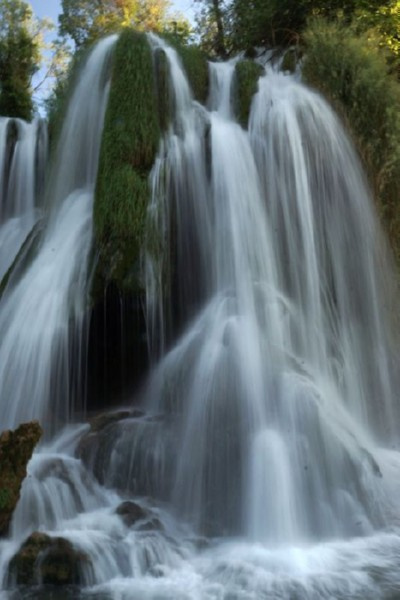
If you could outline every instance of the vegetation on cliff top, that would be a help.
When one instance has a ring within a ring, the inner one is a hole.
[[[389,236],[396,259],[400,265],[400,212],[399,208],[400,186],[400,86],[397,80],[388,72],[389,68],[385,55],[369,36],[360,34],[342,24],[318,20],[310,25],[304,36],[306,47],[303,74],[306,82],[321,91],[335,107],[345,120],[351,132],[368,171],[381,217]]]

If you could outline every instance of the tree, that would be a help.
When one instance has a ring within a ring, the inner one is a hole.
[[[392,0],[256,0],[233,0],[232,7],[233,33],[233,43],[236,49],[245,49],[257,46],[284,46],[298,40],[311,17],[323,17],[329,20],[343,19],[349,23],[353,17],[367,16],[372,18],[383,12],[388,11],[399,2]]]
[[[78,49],[83,46],[101,37],[117,30],[125,26],[131,26],[139,30],[161,31],[168,20],[167,12],[170,5],[170,0],[62,0],[62,12],[59,18],[59,32],[61,36],[70,36]]]
[[[34,21],[31,6],[22,0],[0,0],[0,114],[30,120],[33,114],[33,106],[31,86],[31,81],[34,74],[39,68],[40,60],[40,39],[38,27],[38,23]]]
[[[197,26],[197,30],[200,36],[202,48],[210,55],[215,55],[224,58],[228,55],[227,33],[229,18],[229,11],[227,5],[221,0],[196,0],[203,5],[201,9],[196,16]]]

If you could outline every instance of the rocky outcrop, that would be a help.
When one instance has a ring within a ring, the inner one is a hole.
[[[118,506],[115,512],[121,517],[126,526],[131,527],[139,521],[145,519],[149,517],[149,511],[148,511],[135,502],[131,501],[125,501]]]
[[[35,447],[39,441],[42,435],[42,430],[38,422],[34,421],[19,426],[15,431],[5,431],[0,436],[0,535],[6,535],[8,531],[9,525],[15,508],[18,502],[20,495],[21,486],[27,474],[27,465],[32,456]]]
[[[148,509],[143,507],[136,502],[130,501],[124,501],[116,509],[115,514],[119,515],[122,520],[127,527],[134,527],[139,531],[152,532],[154,531],[163,532],[164,528],[161,522],[154,512]]]
[[[140,410],[133,410],[128,417],[125,411],[116,411],[96,417],[90,421],[91,428],[82,437],[76,449],[76,457],[81,459],[86,468],[92,473],[101,484],[135,496],[146,496],[163,500],[169,499],[173,482],[173,466],[176,461],[176,433],[173,424],[161,416],[145,415]]]
[[[49,584],[54,585],[78,585],[83,583],[82,575],[85,569],[90,568],[90,558],[83,552],[78,550],[66,539],[59,537],[53,538],[44,533],[36,532],[28,537],[11,560],[9,567],[9,576],[11,581],[19,585]]]

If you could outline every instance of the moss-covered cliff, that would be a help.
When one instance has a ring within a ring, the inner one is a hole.
[[[188,78],[194,97],[200,103],[205,104],[207,100],[209,91],[209,78],[208,63],[206,55],[197,46],[189,46],[175,45]]]
[[[264,72],[264,68],[260,65],[250,60],[240,60],[235,67],[235,108],[236,116],[240,124],[247,129],[253,95],[257,92],[259,78]]]
[[[143,243],[146,209],[150,192],[148,180],[160,139],[160,129],[152,55],[145,35],[131,30],[123,30],[115,49],[110,95],[105,118],[94,207],[94,219],[95,241],[98,252],[98,260],[94,284],[94,293],[105,288],[108,283],[115,282],[120,290],[133,290],[138,286],[140,249]]]

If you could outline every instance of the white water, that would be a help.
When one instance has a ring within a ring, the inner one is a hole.
[[[291,78],[271,71],[263,78],[253,104],[248,134],[232,120],[232,63],[212,66],[210,111],[199,119],[187,90],[175,74],[179,70],[175,53],[167,49],[182,129],[171,130],[154,171],[152,217],[158,217],[167,246],[171,216],[176,214],[177,255],[165,255],[176,282],[170,295],[174,304],[203,290],[202,308],[158,367],[149,392],[155,410],[171,411],[171,398],[178,423],[178,459],[172,493],[173,505],[202,531],[245,535],[261,542],[284,543],[368,533],[385,524],[391,508],[374,456],[378,438],[389,442],[395,420],[395,374],[391,344],[385,325],[385,274],[381,269],[381,240],[360,165],[340,125],[324,101]],[[154,305],[170,282],[161,282],[166,266],[156,257],[149,270]],[[198,172],[210,174],[199,183],[184,166],[190,157]],[[191,143],[208,135],[210,164],[200,143]],[[187,276],[188,262],[198,260],[194,273]],[[165,322],[170,311],[157,310]]]
[[[212,65],[212,86],[208,110],[195,103],[175,52],[153,36],[152,47],[163,47],[169,62],[176,117],[160,147],[152,175],[152,199],[149,209],[149,228],[163,252],[146,256],[149,332],[154,359],[161,357],[151,376],[146,394],[148,416],[127,419],[111,427],[97,440],[89,462],[106,487],[100,487],[79,461],[79,439],[88,429],[71,428],[35,455],[14,521],[11,539],[0,544],[0,578],[7,584],[6,563],[29,532],[38,528],[67,538],[90,556],[94,568],[85,570],[82,597],[142,600],[343,600],[393,600],[400,594],[398,507],[400,488],[400,457],[396,432],[398,423],[396,354],[389,333],[387,269],[372,204],[358,160],[340,125],[324,101],[290,77],[268,71],[253,102],[248,133],[233,120],[233,63]],[[152,529],[142,521],[129,528],[114,512],[119,503],[135,494],[147,495],[139,500],[162,525]]]
[[[5,118],[0,118],[0,266],[0,280],[9,268],[30,231],[38,218],[38,206],[41,195],[47,156],[47,127],[42,121],[36,120],[31,123]],[[10,131],[13,127],[16,131],[16,139],[14,144],[10,142]]]

